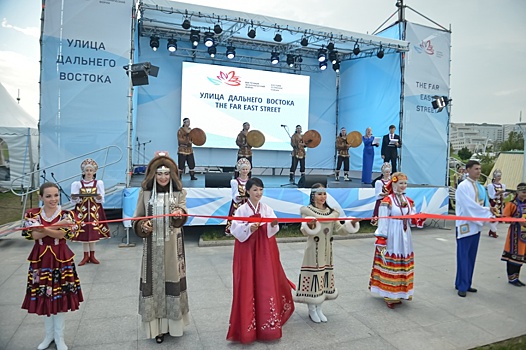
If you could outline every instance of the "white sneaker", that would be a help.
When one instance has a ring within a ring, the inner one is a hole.
[[[346,174],[344,177],[344,181],[350,181],[350,180]]]
[[[339,181],[339,176],[335,176],[335,180],[338,181]]]

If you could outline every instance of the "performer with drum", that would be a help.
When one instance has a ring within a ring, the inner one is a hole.
[[[337,164],[335,171],[335,180],[339,182],[339,175],[340,169],[343,163],[344,171],[344,181],[351,181],[348,176],[349,170],[349,157],[350,159],[349,150],[350,146],[347,142],[347,135],[345,127],[342,127],[340,132],[336,139],[336,148],[338,153]]]
[[[250,163],[250,167],[252,167],[252,146],[248,143],[247,138],[247,134],[249,133],[250,125],[248,122],[243,122],[243,129],[239,133],[236,139],[236,144],[239,148],[237,155],[237,162],[242,158],[248,159]]]
[[[180,180],[184,172],[185,167],[185,163],[188,164],[191,180],[198,180],[195,176],[195,162],[192,145],[192,139],[190,133],[192,130],[190,127],[190,118],[184,118],[182,127],[178,131],[178,153],[179,175]]]
[[[292,162],[290,170],[290,183],[295,183],[295,172],[297,168],[298,162],[300,163],[300,172],[301,176],[305,176],[305,159],[306,155],[305,148],[305,144],[303,141],[302,129],[301,125],[297,125],[295,133],[291,137],[291,145],[293,149],[291,154],[292,158]]]

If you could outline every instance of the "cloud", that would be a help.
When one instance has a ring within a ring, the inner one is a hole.
[[[40,38],[40,29],[37,27],[31,27],[23,28],[15,26],[9,24],[6,18],[3,18],[2,23],[1,22],[2,27],[14,30],[20,32],[25,35],[36,38]]]
[[[1,82],[13,98],[17,97],[19,90],[21,99],[20,104],[30,115],[37,117],[39,109],[38,107],[39,99],[39,77],[40,67],[38,59],[28,57],[19,53],[11,51],[0,51],[0,76]]]

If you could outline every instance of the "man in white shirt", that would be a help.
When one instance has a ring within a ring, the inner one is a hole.
[[[480,236],[481,229],[486,221],[460,220],[456,220],[457,263],[457,269],[455,285],[460,297],[465,297],[468,292],[477,292],[477,289],[472,288],[472,280]],[[455,205],[456,215],[460,216],[478,218],[490,218],[494,217],[493,211],[489,204],[485,189],[478,181],[481,173],[481,167],[478,161],[471,160],[466,163],[466,168],[468,175],[467,179],[463,181],[459,184],[455,194]],[[490,224],[492,231],[496,232],[497,222],[491,222]]]

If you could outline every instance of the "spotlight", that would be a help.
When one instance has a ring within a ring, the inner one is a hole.
[[[341,72],[340,71],[340,61],[337,61],[333,63],[332,66],[333,70],[337,73]]]
[[[190,36],[190,41],[191,41],[194,48],[198,46],[200,39],[199,31],[197,30],[192,30]]]
[[[433,98],[432,104],[433,108],[437,110],[437,113],[442,111],[442,109],[446,107],[449,103],[452,100],[445,96],[440,96],[435,95]]]
[[[335,64],[337,62],[338,58],[338,51],[330,51],[329,54],[329,61],[333,64]]]
[[[172,38],[173,39],[168,39],[167,48],[169,52],[175,52],[177,49],[177,42],[176,40]]]
[[[328,43],[327,46],[327,50],[331,51],[334,50],[335,46],[333,42],[332,41]]]
[[[327,52],[327,50],[322,47],[322,48],[318,50],[318,61],[321,62],[325,62],[327,58],[326,56]]]
[[[377,57],[380,59],[382,59],[384,56],[384,51],[382,47],[382,45],[380,45],[380,47],[377,53]]]
[[[159,47],[159,37],[155,36],[152,36],[150,39],[150,47],[151,47],[153,51],[157,51],[157,50]]]
[[[247,34],[248,37],[252,39],[254,39],[256,36],[256,30],[254,28],[250,28]]]
[[[271,55],[271,62],[273,65],[277,65],[275,64],[279,63],[279,53],[277,52],[272,52]]]
[[[191,25],[191,23],[189,19],[187,18],[185,18],[182,24],[182,27],[187,30],[190,29]]]
[[[216,46],[210,46],[212,47],[208,47],[208,53],[212,59],[213,58],[214,58],[216,54],[217,51]]]
[[[360,49],[359,44],[358,46],[358,41],[357,41],[354,46],[353,50],[353,54],[355,55],[359,55],[361,50]]]
[[[296,58],[296,62],[301,63],[303,62],[303,60],[301,56],[297,56]]]
[[[287,61],[286,61],[288,66],[292,68],[293,67],[294,67],[295,58],[294,55],[290,54],[287,54]]]
[[[304,35],[301,40],[300,42],[301,46],[305,47],[308,46],[308,40],[306,36]]]
[[[219,35],[219,34],[223,33],[221,32],[223,31],[221,26],[220,23],[217,23],[214,27],[214,33]]]
[[[236,54],[235,52],[235,48],[232,46],[228,46],[226,51],[226,55],[228,59],[232,59],[234,58]]]
[[[206,32],[204,36],[204,43],[206,47],[210,47],[214,46],[215,42],[214,41],[214,33],[210,32]]]
[[[321,62],[319,64],[320,71],[321,70],[323,71],[326,70],[327,66],[327,62],[325,61]]]
[[[279,31],[277,32],[276,33],[273,40],[276,42],[281,42],[282,40],[282,36],[280,32]]]

